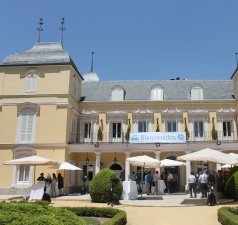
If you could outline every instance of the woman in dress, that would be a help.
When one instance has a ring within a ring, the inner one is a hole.
[[[62,176],[60,172],[58,175],[58,183],[59,195],[63,195],[64,182],[64,178]]]

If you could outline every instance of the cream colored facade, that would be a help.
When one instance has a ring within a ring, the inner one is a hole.
[[[25,188],[30,187],[33,183],[33,168],[25,168],[18,166],[11,166],[3,165],[4,161],[16,158],[37,155],[60,161],[67,161],[82,168],[82,172],[64,172],[66,191],[80,191],[82,184],[82,176],[85,172],[88,176],[87,185],[93,176],[103,168],[114,168],[119,173],[125,169],[125,179],[127,180],[131,172],[140,169],[131,167],[127,162],[125,158],[144,154],[159,159],[172,158],[207,147],[226,152],[238,152],[237,141],[237,76],[236,71],[232,77],[234,98],[189,100],[170,100],[150,101],[146,100],[134,101],[113,100],[107,101],[82,101],[82,88],[85,84],[81,75],[73,63],[69,62],[51,63],[14,63],[14,59],[11,64],[3,63],[0,67],[0,168],[2,176],[0,183],[0,193],[8,194],[10,189],[15,188],[16,192]],[[185,120],[189,133],[188,143],[180,144],[131,144],[124,138],[129,122],[131,126],[131,132],[138,132],[143,129],[148,132],[155,132],[158,125],[162,133],[176,125],[176,131],[185,131]],[[182,191],[186,183],[187,177],[191,171],[195,172],[201,168],[201,163],[193,162],[185,167],[171,169],[178,175],[177,186],[177,191]],[[45,175],[58,171],[46,166],[36,166],[36,178],[43,171]],[[218,132],[218,140],[213,140],[212,135],[213,125]],[[98,141],[97,133],[100,125],[102,129],[103,139]],[[209,162],[209,170],[219,169],[219,165]],[[115,157],[119,166],[113,166]],[[147,128],[139,128],[139,123]],[[109,90],[113,92],[113,86]]]

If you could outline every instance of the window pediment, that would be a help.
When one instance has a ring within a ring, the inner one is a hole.
[[[139,109],[133,112],[132,116],[132,120],[134,121],[139,120],[147,120],[152,121],[153,119],[153,115],[152,111],[147,108],[145,109],[141,108],[143,109]]]
[[[162,118],[162,121],[169,120],[178,120],[182,121],[182,111],[177,109],[178,108],[168,108],[164,110],[163,110],[161,114]]]

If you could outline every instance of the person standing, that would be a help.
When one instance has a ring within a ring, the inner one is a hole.
[[[132,181],[136,181],[136,175],[134,171],[133,171],[130,178]]]
[[[171,172],[169,171],[168,170],[167,183],[168,193],[172,193],[172,184],[173,176]]]
[[[199,177],[199,181],[201,185],[201,188],[202,198],[207,198],[208,184],[208,176],[206,172],[207,171],[203,171],[203,175],[202,173]]]
[[[57,182],[57,178],[55,173],[52,174],[51,190],[51,195],[52,197],[56,197],[57,195],[56,188]]]
[[[190,197],[193,198],[193,196],[192,191],[194,194],[195,198],[197,197],[196,188],[196,178],[193,172],[192,171],[188,178],[189,187]]]
[[[156,171],[153,176],[154,190],[154,192],[152,194],[158,195],[159,194],[158,191],[158,184],[159,176],[158,171]]]
[[[58,183],[59,195],[63,195],[64,183],[64,179],[61,174],[60,172],[58,175]]]
[[[151,172],[150,171],[146,174],[145,178],[146,190],[147,195],[151,194],[150,193],[150,189],[151,179]]]

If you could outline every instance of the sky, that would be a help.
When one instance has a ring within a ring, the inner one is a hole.
[[[101,80],[169,80],[177,77],[190,80],[229,80],[237,65],[235,52],[238,52],[238,0],[232,0],[227,1],[221,0],[112,0],[37,0],[9,0],[1,2],[0,25],[0,63],[9,55],[31,49],[37,41],[38,34],[37,29],[39,18],[43,18],[43,30],[41,34],[41,42],[59,42],[61,35],[59,28],[62,16],[65,18],[64,47],[74,61],[82,75],[90,70],[91,62],[91,51],[95,52],[94,57],[94,69]]]

